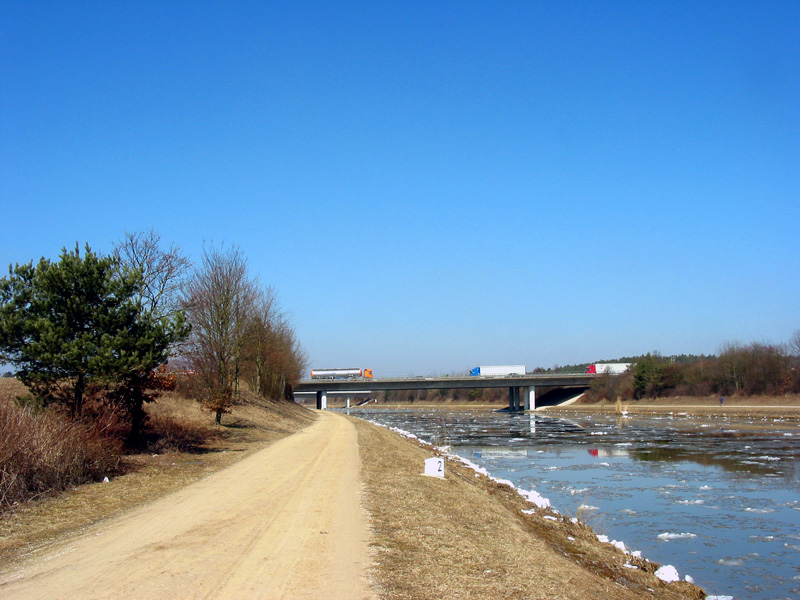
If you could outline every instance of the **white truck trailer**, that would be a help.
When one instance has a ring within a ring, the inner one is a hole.
[[[470,376],[492,377],[496,377],[516,375],[526,375],[526,370],[524,365],[498,365],[496,366],[479,366],[470,370]]]
[[[586,370],[586,374],[606,374],[615,375],[625,373],[631,365],[633,363],[593,363]]]

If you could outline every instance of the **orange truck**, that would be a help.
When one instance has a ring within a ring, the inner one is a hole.
[[[373,378],[373,374],[371,369],[349,368],[336,368],[332,369],[315,369],[311,371],[311,379],[344,379],[367,378]]]

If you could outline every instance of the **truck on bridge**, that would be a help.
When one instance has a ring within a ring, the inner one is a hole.
[[[588,374],[604,374],[615,375],[625,373],[632,364],[633,363],[595,363],[588,366],[585,372]]]
[[[497,366],[479,366],[470,370],[469,374],[470,376],[491,377],[496,377],[516,375],[524,376],[526,373],[525,365],[499,365]]]
[[[311,379],[346,379],[365,378],[369,379],[373,378],[373,373],[371,369],[349,368],[336,368],[332,369],[315,369],[311,371]]]

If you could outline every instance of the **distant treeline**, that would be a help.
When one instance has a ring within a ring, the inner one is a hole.
[[[604,359],[595,361],[592,363],[583,363],[559,366],[559,365],[547,368],[542,367],[538,367],[533,370],[533,373],[584,373],[591,364],[600,363],[636,363],[645,355],[629,356],[611,359]],[[712,360],[716,359],[716,355],[704,355],[682,354],[680,355],[672,355],[664,358],[670,362],[685,365],[691,364],[706,360]],[[657,351],[654,355],[661,356]]]
[[[727,343],[717,356],[697,356],[665,357],[656,352],[638,357],[629,357],[613,362],[627,362],[634,363],[625,374],[615,376],[597,375],[587,396],[588,400],[617,399],[626,400],[657,397],[727,395],[782,395],[790,393],[800,393],[800,329],[788,344],[777,344],[753,342],[749,344]]]

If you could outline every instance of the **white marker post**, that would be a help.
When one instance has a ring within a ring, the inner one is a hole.
[[[444,459],[440,457],[433,457],[431,458],[425,459],[424,475],[433,477],[444,478]]]

